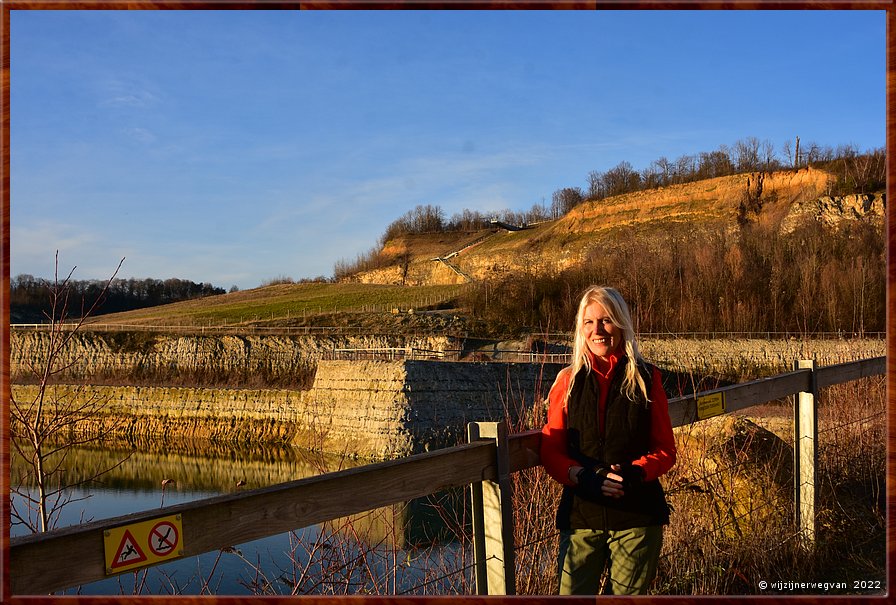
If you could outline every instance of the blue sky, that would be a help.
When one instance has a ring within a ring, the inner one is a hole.
[[[526,210],[564,186],[585,187],[588,172],[608,170],[624,159],[640,170],[659,158],[710,151],[748,137],[771,141],[778,150],[795,137],[831,146],[853,144],[863,151],[885,145],[885,11],[519,11],[333,11],[12,11],[10,21],[11,109],[10,273],[52,277],[56,249],[63,270],[77,265],[76,279],[106,278],[126,256],[120,277],[180,278],[247,289],[275,276],[306,277],[332,275],[334,263],[371,249],[388,224],[418,204],[439,204],[448,217],[465,208],[487,212],[503,209]]]

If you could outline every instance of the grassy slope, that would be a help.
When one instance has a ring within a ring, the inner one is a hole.
[[[349,283],[339,284],[282,284],[122,313],[98,316],[95,322],[152,325],[250,324],[260,320],[283,320],[321,313],[335,313],[366,310],[388,311],[393,308],[405,309],[430,305],[453,298],[460,292],[462,286],[435,286],[407,287]]]
[[[750,181],[755,190],[756,174],[739,174],[622,195],[581,204],[561,218],[518,232],[497,231],[493,236],[462,252],[452,262],[478,279],[489,279],[497,271],[527,271],[530,267],[561,268],[582,262],[589,250],[612,240],[616,231],[635,229],[645,234],[666,229],[673,224],[686,224],[693,227],[736,228],[737,208]],[[822,194],[831,175],[814,169],[782,172],[765,175],[763,194],[765,201],[762,220],[774,220],[786,214],[796,201],[816,198]],[[437,253],[443,255],[461,248],[462,234],[434,234],[398,237],[385,243],[382,253],[387,256],[399,251],[411,251],[412,275],[426,284],[458,279],[448,271],[433,273],[431,258]],[[396,280],[396,270],[380,269],[361,273],[362,282],[388,283]]]

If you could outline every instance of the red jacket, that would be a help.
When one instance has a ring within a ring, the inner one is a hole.
[[[581,465],[568,456],[566,436],[567,416],[566,397],[572,373],[571,367],[563,369],[557,377],[549,393],[549,406],[547,422],[542,431],[540,454],[542,463],[549,474],[556,480],[565,485],[573,485],[569,477],[569,467]],[[631,462],[644,468],[644,481],[656,479],[670,469],[676,461],[676,448],[668,410],[668,400],[662,385],[662,378],[655,367],[650,395],[652,416],[650,443],[650,453]],[[610,379],[616,366],[620,353],[616,352],[608,356],[609,363],[602,362],[592,357],[592,373],[601,385],[598,418],[602,420]]]

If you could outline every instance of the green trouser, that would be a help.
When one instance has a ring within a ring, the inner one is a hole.
[[[645,595],[656,574],[657,563],[662,545],[662,526],[649,526],[622,530],[592,530],[588,529],[562,530],[558,558],[561,595],[597,594],[604,569],[609,560],[609,576],[604,593],[618,595]]]

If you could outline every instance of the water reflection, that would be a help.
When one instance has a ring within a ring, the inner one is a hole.
[[[167,490],[213,492],[217,494],[228,493],[239,489],[253,489],[353,467],[365,462],[300,450],[292,447],[263,444],[241,445],[227,445],[195,440],[168,440],[161,444],[147,442],[105,444],[101,447],[70,447],[65,465],[68,484],[78,483],[102,473],[96,485],[111,489],[160,492],[162,481],[168,479],[174,480]],[[13,478],[19,465],[25,462],[16,455],[12,461]]]
[[[305,451],[293,447],[265,445],[232,446],[198,441],[170,440],[162,444],[157,442],[107,444],[103,447],[72,447],[66,456],[66,481],[72,486],[111,468],[87,486],[73,490],[74,497],[91,496],[66,506],[57,528],[201,499],[240,490],[255,489],[369,463]],[[295,560],[309,561],[336,548],[364,548],[382,558],[402,559],[402,584],[418,580],[428,573],[409,563],[422,557],[413,548],[436,544],[438,548],[426,550],[428,559],[436,551],[443,555],[463,547],[450,545],[453,534],[447,525],[463,525],[463,489],[386,507],[289,534],[274,536],[245,545],[237,545],[223,555],[217,552],[153,568],[149,573],[156,583],[144,592],[165,592],[171,573],[201,578],[211,570],[219,583],[212,594],[244,594],[322,591],[314,565],[307,567],[305,577],[282,579],[283,570],[296,570]],[[83,594],[133,594],[134,573],[87,586]],[[12,447],[11,474],[14,484],[28,466]],[[178,584],[174,592],[198,594],[202,584],[186,589]],[[26,528],[12,527],[12,536],[27,533]]]

